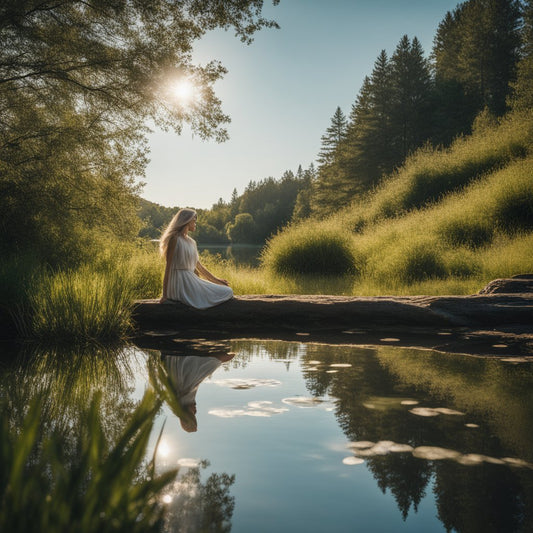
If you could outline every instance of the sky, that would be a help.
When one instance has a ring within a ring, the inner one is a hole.
[[[149,136],[150,156],[142,197],[165,206],[209,208],[221,198],[228,202],[234,189],[241,195],[249,182],[272,177],[279,179],[287,169],[295,172],[300,164],[305,169],[316,161],[321,139],[338,105],[348,115],[366,75],[370,75],[379,52],[384,48],[390,57],[403,35],[417,36],[429,57],[437,27],[444,15],[458,4],[458,0],[281,0],[277,6],[265,0],[263,15],[277,21],[281,29],[264,29],[257,33],[251,45],[245,45],[230,31],[217,30],[209,33],[195,44],[193,58],[195,63],[204,65],[211,60],[219,60],[229,70],[223,79],[216,82],[215,90],[222,103],[223,111],[232,118],[227,128],[231,139],[223,143],[202,140],[185,126],[181,135],[156,130]]]

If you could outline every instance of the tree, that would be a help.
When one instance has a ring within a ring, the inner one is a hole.
[[[228,136],[224,126],[229,120],[213,90],[213,83],[225,73],[224,67],[215,61],[202,66],[192,64],[191,53],[194,41],[216,27],[233,28],[243,42],[249,42],[255,30],[276,25],[261,16],[263,0],[244,0],[237,3],[208,0],[149,0],[142,2],[80,0],[5,0],[0,7],[0,137],[1,251],[18,253],[28,247],[52,263],[72,262],[86,257],[95,235],[110,235],[128,238],[136,234],[137,180],[142,177],[147,160],[146,132],[148,122],[180,132],[185,122],[201,137],[224,141]],[[179,82],[186,82],[201,92],[201,97],[187,104],[177,99],[171,87]]]
[[[348,205],[359,195],[369,190],[378,183],[381,178],[403,162],[408,153],[422,145],[431,134],[431,122],[428,118],[432,92],[432,82],[428,63],[424,56],[422,48],[417,38],[410,39],[404,35],[389,62],[386,52],[382,50],[375,62],[371,76],[365,78],[350,115],[349,121],[339,142],[335,145],[334,126],[339,120],[332,119],[332,124],[323,138],[322,158],[323,164],[319,167],[318,178],[314,183],[311,198],[312,212],[320,216],[327,214],[331,209]]]
[[[345,116],[340,107],[337,107],[335,113],[331,119],[331,123],[326,132],[321,138],[322,145],[318,156],[318,160],[321,166],[329,164],[334,161],[337,151],[338,146],[343,142],[346,136],[347,121]]]
[[[240,213],[235,218],[234,222],[228,224],[227,231],[228,238],[234,243],[251,243],[256,242],[256,232],[257,234],[256,224],[252,215],[248,213]]]
[[[522,46],[520,52],[520,59],[517,66],[517,77],[516,82],[512,84],[512,94],[510,99],[510,103],[514,109],[527,110],[533,108],[533,4],[530,0],[524,1],[523,12],[523,23],[521,33]]]
[[[499,116],[507,111],[506,101],[509,94],[509,84],[515,79],[520,43],[519,27],[520,19],[520,3],[516,0],[470,0],[458,6],[452,13],[448,13],[439,26],[433,48],[433,58],[437,88],[439,116],[446,116],[450,111],[455,114],[450,126],[458,122],[458,117],[463,116],[462,124],[455,134],[470,131],[470,126],[475,115],[486,106],[492,114]],[[454,135],[450,131],[447,135],[450,139]],[[453,107],[456,100],[455,113]]]
[[[415,36],[411,42],[406,34],[400,41],[391,59],[391,67],[393,84],[392,91],[392,97],[391,120],[393,133],[392,146],[394,164],[400,164],[410,152],[420,146],[430,135],[429,107],[432,86],[428,62],[424,57],[423,51],[420,43]]]
[[[393,96],[393,84],[391,66],[385,50],[382,50],[376,60],[371,76],[365,79],[351,112],[347,135],[347,140],[344,147],[341,160],[346,169],[347,174],[351,176],[354,183],[352,188],[353,194],[368,189],[374,185],[384,173],[390,172],[396,163],[391,148],[393,137],[391,120]]]
[[[339,178],[338,159],[341,148],[346,139],[347,127],[347,120],[340,107],[337,107],[330,124],[325,133],[321,138],[321,148],[317,158],[319,163],[317,180],[314,182],[311,203],[313,213],[322,214],[323,208],[327,208],[328,205],[334,201],[333,197],[339,193],[338,187],[340,179]]]

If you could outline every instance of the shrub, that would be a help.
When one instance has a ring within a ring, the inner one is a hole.
[[[431,243],[420,242],[415,244],[409,245],[402,250],[397,265],[397,277],[404,282],[410,283],[422,281],[435,278],[442,278],[446,276],[447,270],[440,254]]]
[[[483,246],[491,242],[494,232],[493,228],[482,220],[463,220],[451,219],[453,220],[443,221],[442,225],[438,228],[438,233],[443,239],[447,243],[452,246],[466,246],[473,249]]]
[[[505,184],[498,196],[496,205],[494,207],[494,217],[499,228],[506,232],[511,233],[533,229],[533,178],[529,176],[529,179],[516,179]]]
[[[302,274],[339,275],[360,272],[362,260],[354,255],[351,237],[315,225],[309,230],[304,226],[300,226],[296,232],[293,231],[284,235],[280,234],[269,241],[263,255],[263,264],[278,274],[296,275]]]

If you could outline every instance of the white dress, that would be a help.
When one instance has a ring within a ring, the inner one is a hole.
[[[225,302],[233,297],[233,292],[230,287],[213,283],[197,276],[194,271],[199,259],[196,243],[191,237],[177,236],[176,245],[172,257],[167,288],[167,298],[178,301],[198,309],[206,309]]]
[[[222,363],[218,358],[209,356],[165,356],[165,364],[169,373],[170,379],[174,387],[180,403],[183,406],[194,404],[196,395],[198,388],[202,381],[212,374]]]

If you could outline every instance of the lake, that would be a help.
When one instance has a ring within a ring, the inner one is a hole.
[[[250,267],[258,267],[260,263],[260,256],[263,245],[244,244],[222,245],[211,245],[198,243],[198,249],[200,253],[206,251],[214,255],[218,254],[223,259],[227,259],[234,262],[237,266]]]
[[[133,347],[120,348],[113,354],[71,354],[67,357],[45,349],[24,353],[2,369],[0,394],[22,410],[33,394],[46,393],[43,415],[51,427],[72,415],[97,390],[103,391],[102,416],[110,432],[120,425],[147,388],[171,387],[187,406],[187,417],[165,402],[156,421],[148,451],[151,455],[163,427],[156,458],[158,471],[180,466],[178,478],[162,497],[168,509],[167,531],[193,532],[217,523],[210,531],[257,532],[335,532],[532,531],[533,519],[533,369],[532,363],[493,360],[386,346],[370,348],[275,341],[235,340],[211,342],[200,339],[185,352],[142,351]]]

